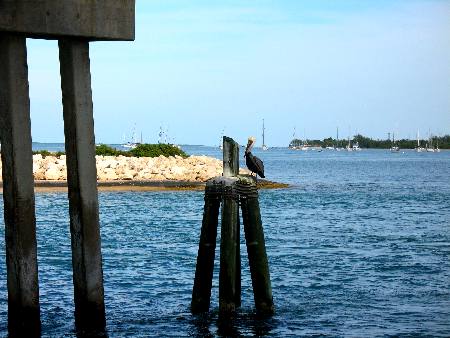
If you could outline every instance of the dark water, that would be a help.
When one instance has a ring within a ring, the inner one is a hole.
[[[137,336],[302,336],[319,335],[352,337],[375,336],[450,336],[450,152],[416,154],[412,152],[392,154],[385,151],[339,152],[301,152],[284,149],[272,149],[259,155],[264,161],[268,178],[293,184],[292,189],[260,191],[260,201],[270,267],[276,315],[268,319],[257,318],[253,312],[253,299],[244,241],[240,244],[243,257],[243,283],[242,307],[233,323],[218,322],[218,264],[216,264],[210,315],[193,317],[189,310],[203,206],[203,192],[103,192],[99,193],[108,335],[112,337]],[[39,273],[43,337],[75,336],[74,329],[68,204],[65,193],[38,193],[36,197]],[[6,287],[4,222],[0,219],[0,336],[6,335]],[[185,147],[190,153],[220,156],[219,150],[205,147]]]

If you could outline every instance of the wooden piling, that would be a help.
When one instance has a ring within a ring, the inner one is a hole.
[[[1,154],[3,166],[3,189],[8,296],[8,329],[10,337],[34,337],[40,335],[40,320],[38,274],[35,210],[30,110],[26,44],[26,37],[7,33],[0,33],[0,102]]]
[[[240,244],[240,227],[239,206],[236,215],[236,241],[235,239],[236,247],[236,267],[235,294],[235,306],[240,308],[241,304],[241,296],[242,292],[241,279],[241,265]]]
[[[241,274],[239,202],[241,202],[244,227],[256,309],[259,314],[269,315],[274,313],[270,276],[258,199],[258,191],[254,179],[248,176],[239,176],[239,145],[230,138],[224,137],[223,150],[223,176],[210,179],[207,183],[205,191],[205,205],[200,243],[199,247],[191,307],[191,311],[195,313],[208,311],[210,302],[212,277],[213,273],[214,255],[220,199],[222,202],[219,288],[219,317],[227,321],[230,317],[241,304]],[[210,200],[213,194],[215,199]]]
[[[105,314],[101,246],[98,207],[97,177],[96,168],[94,127],[89,55],[89,44],[87,40],[67,38],[59,40],[60,69],[63,107],[65,140],[69,203],[75,307],[75,320],[78,330],[104,330],[106,324]]]
[[[236,265],[237,261],[237,240],[236,242],[238,227],[238,197],[233,188],[234,181],[225,180],[222,206],[221,233],[220,260],[219,287],[219,311],[223,316],[234,312],[236,308],[236,291],[237,269]]]
[[[261,314],[274,314],[274,309],[269,268],[265,246],[265,242],[261,219],[257,188],[255,184],[252,180],[239,185],[241,199],[242,215],[243,219],[245,236],[253,288],[255,305],[257,312]]]
[[[213,275],[215,253],[217,232],[219,210],[220,208],[221,194],[214,185],[212,181],[207,183],[205,190],[205,201],[202,225],[197,261],[195,277],[192,295],[191,308],[192,313],[206,312],[209,310]]]
[[[226,273],[230,273],[235,276],[232,285],[232,290],[225,291],[226,284],[225,280],[223,286],[219,281],[219,299],[222,299],[222,306],[218,305],[223,312],[235,311],[233,310],[241,305],[241,268],[240,245],[240,227],[239,216],[238,195],[235,194],[233,189],[234,181],[232,181],[230,186],[224,185],[224,202],[222,206],[222,224],[221,257],[221,270],[222,274],[220,280],[231,278],[230,276],[226,277],[222,267],[222,256],[234,256],[236,261],[229,267],[233,270]],[[223,174],[224,178],[235,177],[239,174],[239,145],[231,138],[223,136]],[[225,231],[226,236],[235,234],[235,239],[225,243],[223,241],[224,236],[222,231]],[[231,308],[227,305],[225,299],[228,297],[233,297]],[[228,251],[227,253],[223,255],[222,250],[222,245],[225,245]],[[232,231],[229,235],[227,231]],[[228,260],[223,264],[228,264]]]
[[[231,138],[224,136],[223,139],[223,177],[236,177],[239,173],[239,147],[238,143]]]

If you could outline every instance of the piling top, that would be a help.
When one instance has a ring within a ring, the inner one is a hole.
[[[0,0],[0,32],[22,33],[29,37],[49,39],[57,39],[65,36],[83,38],[90,40],[135,40],[135,0]]]
[[[239,145],[232,138],[225,136],[223,138],[223,176],[228,177],[233,177],[239,175]]]
[[[219,177],[210,178],[212,179],[208,180],[206,184],[207,186],[216,185],[231,186],[238,182],[238,178],[237,177],[233,177],[217,176]]]

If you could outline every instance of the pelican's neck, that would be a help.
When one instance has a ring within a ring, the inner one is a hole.
[[[247,153],[251,152],[251,150],[253,146],[253,142],[249,142],[246,148],[245,153],[245,154],[249,154]]]

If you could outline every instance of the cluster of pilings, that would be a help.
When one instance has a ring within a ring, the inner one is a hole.
[[[75,309],[75,324],[80,331],[103,331],[105,327],[105,312],[96,173],[94,127],[89,54],[89,42],[95,40],[134,40],[134,0],[85,1],[79,0],[35,0],[32,5],[29,0],[6,0],[1,2],[0,29],[0,132],[3,184],[8,298],[8,330],[11,337],[31,337],[40,335],[40,314],[35,209],[29,91],[26,42],[27,37],[51,39],[58,39],[67,166]]]
[[[265,246],[264,234],[261,219],[257,188],[254,178],[238,175],[239,165],[239,145],[230,138],[224,136],[224,176],[214,178],[208,181],[205,190],[205,203],[193,290],[192,294],[191,311],[195,313],[208,312],[210,303],[217,232],[220,208],[222,204],[221,221],[220,262],[219,283],[219,313],[226,316],[232,314],[241,304],[241,268],[240,245],[240,228],[239,205],[241,206],[244,229],[256,310],[259,314],[272,314],[274,310],[268,261]]]

